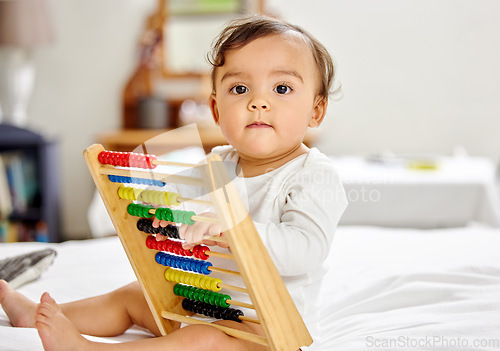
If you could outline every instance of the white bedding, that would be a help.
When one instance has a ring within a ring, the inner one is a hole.
[[[343,226],[338,229],[328,264],[330,268],[322,296],[324,308],[320,312],[325,336],[315,349],[330,350],[500,350],[500,261],[498,251],[500,247],[500,230],[477,226],[436,230],[392,229],[371,227]],[[59,303],[95,295],[117,288],[135,279],[117,237],[48,245],[58,250],[54,265],[37,280],[18,289],[35,300],[45,291],[49,291]],[[34,329],[11,328],[5,315],[0,309],[0,350],[41,350],[42,346]],[[47,244],[28,243],[0,244],[0,258],[46,247]],[[149,337],[147,332],[133,328],[122,337],[92,339],[113,342]]]

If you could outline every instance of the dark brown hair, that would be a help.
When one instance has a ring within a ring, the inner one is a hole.
[[[253,16],[248,18],[236,19],[229,23],[215,40],[211,50],[208,55],[208,60],[212,65],[211,77],[212,79],[212,89],[215,93],[215,78],[216,68],[224,66],[226,53],[230,50],[237,49],[242,47],[256,39],[272,35],[282,34],[288,31],[300,33],[306,41],[310,44],[312,53],[318,69],[320,84],[318,94],[327,100],[330,92],[335,73],[332,58],[324,46],[312,36],[301,28],[281,20],[265,16]]]

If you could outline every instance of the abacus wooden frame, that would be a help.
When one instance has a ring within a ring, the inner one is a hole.
[[[208,324],[222,330],[229,335],[268,346],[272,350],[295,350],[312,343],[312,339],[283,282],[258,234],[251,218],[247,212],[219,157],[211,154],[207,159],[207,167],[200,167],[204,184],[210,192],[210,198],[218,216],[235,260],[265,334],[265,338],[260,336],[214,324]],[[137,218],[127,214],[128,201],[122,201],[118,196],[119,183],[108,181],[109,167],[99,164],[98,154],[105,149],[101,145],[95,144],[84,150],[84,158],[138,280],[158,327],[164,336],[173,330],[173,321],[195,324],[206,323],[189,317],[194,313],[186,311],[182,308],[182,297],[176,296],[173,292],[174,283],[157,277],[163,277],[165,268],[154,261],[155,252],[146,247],[144,235],[136,227]]]

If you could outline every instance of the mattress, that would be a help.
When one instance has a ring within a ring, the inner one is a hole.
[[[338,228],[330,254],[325,264],[329,268],[321,294],[320,316],[322,335],[315,340],[312,350],[500,350],[500,260],[497,252],[500,247],[500,230],[478,225],[458,228],[427,230],[357,226],[342,226]],[[102,294],[132,282],[134,275],[117,237],[106,237],[82,241],[70,241],[59,244],[15,243],[0,245],[0,259],[40,249],[52,248],[58,251],[54,263],[36,280],[17,289],[35,301],[47,290],[60,303]],[[5,314],[0,309],[0,350],[43,350],[35,329],[11,327]],[[120,336],[109,338],[87,337],[93,340],[113,343],[152,337],[147,331],[135,327]]]

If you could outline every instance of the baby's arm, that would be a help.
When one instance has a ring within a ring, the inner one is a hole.
[[[321,266],[329,253],[338,221],[347,205],[345,194],[340,181],[333,167],[329,164],[322,164],[321,167],[305,168],[288,179],[280,195],[285,200],[281,212],[279,223],[271,221],[254,223],[263,241],[281,276],[294,276],[313,271]]]
[[[260,236],[279,272],[283,276],[300,275],[320,267],[328,255],[338,221],[347,204],[342,186],[335,173],[326,171],[326,176],[311,175],[308,171],[295,175],[288,180],[289,186],[284,187],[281,197],[286,199],[281,209],[281,215],[278,223],[272,221],[266,222],[253,222]],[[216,235],[221,227],[205,223],[197,223],[191,226],[183,226],[181,237],[185,238],[188,244],[193,245],[199,242],[204,235]],[[310,172],[317,172],[316,168]]]

